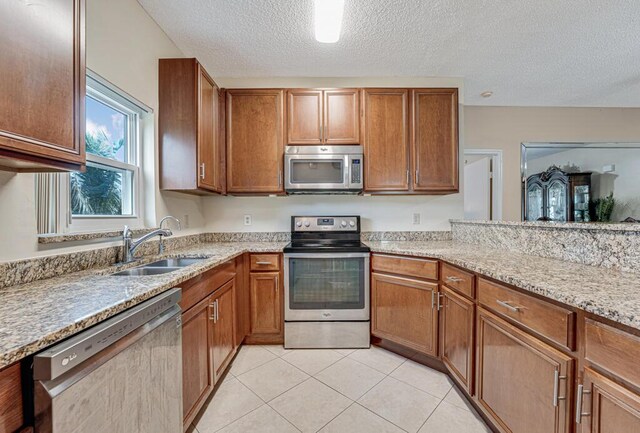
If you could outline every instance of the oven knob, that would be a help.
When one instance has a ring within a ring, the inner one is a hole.
[[[310,223],[309,221],[305,221],[304,224],[305,227],[310,227]]]
[[[350,227],[355,227],[355,223],[353,220],[349,222]]]
[[[297,227],[301,227],[302,226],[302,222],[301,221],[297,221],[296,224]]]
[[[347,222],[344,220],[341,221],[341,226],[344,228],[348,227],[347,226]]]

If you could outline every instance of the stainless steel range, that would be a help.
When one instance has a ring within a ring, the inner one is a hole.
[[[293,216],[291,222],[292,242],[284,248],[285,296],[285,348],[361,348],[370,346],[370,334],[369,263],[370,249],[360,241],[360,216]]]

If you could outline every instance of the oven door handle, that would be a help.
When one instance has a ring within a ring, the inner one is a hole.
[[[313,259],[318,258],[333,258],[337,259],[348,258],[369,258],[371,253],[367,252],[344,253],[336,252],[332,253],[329,252],[325,253],[284,253],[284,259],[293,258],[309,258]]]

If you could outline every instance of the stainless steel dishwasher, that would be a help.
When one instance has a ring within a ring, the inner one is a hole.
[[[181,297],[181,290],[177,288],[163,293],[34,356],[35,431],[39,433],[182,433],[182,375],[181,310],[177,304]]]

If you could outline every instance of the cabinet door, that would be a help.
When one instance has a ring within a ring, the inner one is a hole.
[[[417,191],[423,191],[437,193],[458,192],[458,96],[457,89],[414,89],[412,93],[412,138],[413,189]]]
[[[359,104],[359,93],[358,89],[341,89],[337,90],[328,90],[324,91],[324,127],[323,132],[325,144],[360,144],[359,135],[360,129],[359,117],[360,113]]]
[[[632,433],[640,433],[640,395],[632,392],[590,369],[586,367],[584,375],[584,389],[590,391],[590,394],[584,393],[582,397],[582,407],[581,413],[586,413],[591,415],[582,415],[581,422],[582,430],[577,430],[582,433],[615,433],[619,432]]]
[[[323,114],[322,110],[323,98],[323,92],[319,90],[305,90],[293,89],[287,91],[287,141],[289,144],[306,145],[319,145],[323,143]]]
[[[250,276],[251,300],[251,334],[279,334],[282,330],[281,302],[282,304],[280,285],[280,276],[279,272],[252,272]]]
[[[2,45],[0,52],[0,138],[0,166],[18,170],[38,167],[40,163],[75,169],[85,162],[84,139],[85,60],[84,52],[85,38],[85,0],[50,0],[33,7],[27,1],[0,1],[0,16],[7,17],[0,27],[0,38]]]
[[[236,295],[236,346],[240,345],[250,332],[251,319],[250,304],[250,293],[248,268],[247,264],[248,260],[248,254],[236,258],[235,297]]]
[[[282,90],[262,89],[244,89],[240,90],[226,90],[227,154],[227,192],[232,193],[279,193],[283,192],[282,170],[284,146],[283,129],[283,106],[284,94]]]
[[[572,406],[570,402],[570,386],[573,382],[573,363],[572,358],[518,329],[483,309],[478,307],[477,334],[477,401],[505,432],[550,433],[570,432],[570,427],[573,422]]]
[[[372,334],[378,337],[386,339],[414,349],[428,355],[437,355],[437,324],[438,316],[434,301],[438,288],[437,284],[401,277],[372,273],[371,286]]]
[[[442,359],[445,365],[464,387],[470,395],[473,395],[472,383],[473,357],[474,303],[458,295],[445,286],[441,286],[442,300],[442,306],[440,310],[441,353]]]
[[[234,281],[233,279],[216,291],[214,302],[213,351],[213,356],[215,376],[216,380],[221,375],[233,356],[236,348],[235,341],[235,298]]]
[[[185,423],[190,423],[212,390],[215,382],[213,367],[213,310],[212,305],[213,301],[212,297],[207,297],[182,314],[183,379],[183,411]]]
[[[370,192],[381,191],[407,191],[409,187],[409,142],[408,89],[363,89],[363,96],[364,121],[363,130],[363,137],[365,181],[365,190]]]
[[[199,91],[198,110],[197,114],[198,118],[197,129],[198,135],[197,150],[198,156],[197,161],[198,165],[197,169],[198,175],[198,187],[207,189],[218,192],[222,190],[221,184],[220,161],[218,125],[218,106],[219,100],[218,89],[213,81],[202,67],[198,64],[198,87]]]

